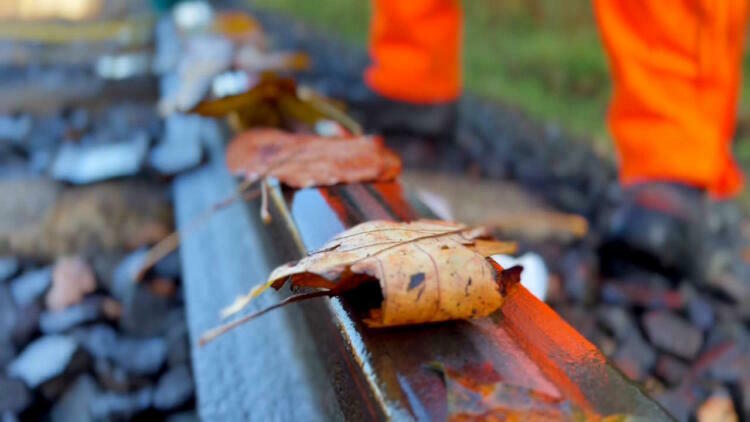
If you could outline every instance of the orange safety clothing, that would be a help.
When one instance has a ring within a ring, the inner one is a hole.
[[[746,0],[669,0],[647,1],[619,0],[595,0],[596,16],[609,58],[613,77],[613,97],[608,117],[610,129],[619,151],[621,180],[625,184],[654,180],[681,182],[704,188],[717,197],[729,197],[742,189],[742,174],[732,157],[731,144],[736,122],[736,110],[741,79],[741,64],[748,4]]]
[[[459,0],[373,0],[373,17],[371,26],[370,51],[373,64],[365,73],[365,80],[369,87],[384,97],[399,101],[428,104],[454,101],[461,93],[461,83],[462,11]]]

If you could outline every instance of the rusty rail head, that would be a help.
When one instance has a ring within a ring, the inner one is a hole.
[[[665,411],[609,364],[602,354],[549,307],[535,298],[522,287],[518,285],[510,294],[503,308],[490,318],[386,329],[368,329],[362,322],[361,296],[352,295],[305,305],[310,327],[319,337],[319,350],[331,373],[345,414],[367,419],[428,419],[443,420],[447,417],[446,393],[443,381],[435,373],[425,369],[425,363],[437,362],[456,367],[489,365],[505,382],[569,400],[582,408],[602,415],[629,414],[655,420],[670,420]],[[299,254],[316,249],[341,231],[363,221],[376,219],[407,220],[419,217],[407,202],[398,182],[376,184],[339,186],[282,193],[279,189],[273,193],[276,215],[274,221],[283,226]]]

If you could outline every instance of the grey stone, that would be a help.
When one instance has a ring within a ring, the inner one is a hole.
[[[0,284],[0,343],[9,342],[12,337],[12,333],[18,318],[18,312],[15,305],[9,290],[5,285]]]
[[[180,407],[188,402],[194,396],[194,386],[192,376],[188,366],[184,365],[172,369],[168,371],[160,378],[154,393],[153,404],[156,409],[163,410],[172,410]]]
[[[94,420],[89,409],[90,404],[93,402],[98,393],[98,388],[93,378],[89,375],[81,375],[75,382],[55,405],[50,414],[50,418],[52,422],[66,422],[70,421],[85,422]]]
[[[45,311],[40,316],[39,323],[39,327],[42,332],[46,334],[50,334],[61,333],[83,324],[95,321],[101,316],[101,309],[103,298],[99,297],[91,297],[84,299],[81,303],[66,308],[59,311]]]
[[[15,379],[5,377],[0,374],[0,413],[7,412],[18,413],[28,407],[31,402],[31,396],[27,388],[22,381]]]
[[[152,403],[153,390],[150,388],[145,388],[136,392],[128,394],[106,392],[97,395],[95,399],[90,404],[89,408],[95,420],[130,419],[138,413],[148,409]]]
[[[16,351],[15,347],[11,342],[7,341],[0,341],[0,368],[5,368],[5,366],[13,360],[16,355]]]
[[[605,306],[607,305],[598,307],[597,313],[598,319],[602,326],[608,330],[619,340],[625,340],[632,333],[636,330],[635,322],[632,317],[624,308],[616,306]]]
[[[153,271],[154,275],[171,279],[177,279],[181,277],[182,268],[180,259],[179,250],[176,250],[165,257],[155,264]]]
[[[698,354],[703,342],[703,335],[699,330],[680,317],[668,311],[653,311],[643,315],[643,323],[650,342],[660,349],[686,359],[692,359]]]
[[[618,368],[631,378],[637,380],[644,380],[647,374],[653,366],[656,360],[656,354],[653,349],[641,336],[637,331],[633,331],[620,346],[614,354],[613,359]]]
[[[193,411],[189,411],[185,412],[179,413],[171,415],[167,418],[167,422],[199,422],[200,420],[197,414]]]
[[[74,144],[66,143],[60,148],[52,166],[51,173],[54,179],[78,184],[85,184],[125,176],[134,175],[138,173],[145,158],[148,149],[149,141],[146,133],[139,133],[130,139],[125,141],[103,144]]]
[[[47,267],[42,269],[28,271],[11,281],[10,288],[14,301],[19,308],[29,306],[38,299],[47,289],[50,285],[51,281],[51,268]]]
[[[41,337],[28,345],[14,361],[8,365],[8,374],[22,380],[31,388],[35,388],[45,382],[63,374],[70,363],[77,349],[77,344],[71,337],[59,335],[51,335]]]
[[[150,375],[159,371],[166,361],[167,347],[165,340],[158,337],[147,338],[121,337],[110,327],[105,325],[97,325],[92,327],[78,330],[71,334],[76,338],[87,352],[96,358],[105,358],[111,360],[130,373],[136,375]]]
[[[41,303],[35,302],[25,307],[18,309],[17,319],[11,334],[14,343],[20,347],[28,343],[38,330],[38,324],[42,310]]]
[[[120,321],[120,328],[125,332],[132,335],[141,336],[152,336],[163,335],[168,328],[168,324],[170,309],[170,299],[153,294],[146,285],[140,283],[132,290],[132,294],[124,299],[122,303],[123,309]]]
[[[15,275],[18,271],[20,267],[19,261],[16,257],[10,256],[0,257],[0,282],[4,281]]]
[[[139,270],[145,261],[148,252],[148,248],[141,248],[131,253],[121,260],[114,270],[112,278],[112,283],[110,287],[110,292],[118,301],[123,302],[133,295],[134,290],[139,286],[134,281]]]
[[[28,115],[23,115],[15,117],[4,115],[0,117],[0,141],[7,140],[14,142],[20,142],[30,133],[32,125],[32,118]]]

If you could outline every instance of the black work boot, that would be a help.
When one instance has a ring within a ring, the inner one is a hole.
[[[454,154],[456,148],[455,139],[458,117],[458,105],[456,101],[434,104],[420,104],[393,100],[382,96],[365,87],[356,98],[347,99],[355,118],[362,122],[366,132],[384,135],[389,145],[398,151],[407,166],[412,167],[441,167],[448,157]]]
[[[707,208],[708,200],[704,191],[678,183],[649,182],[636,185],[625,188],[622,201],[610,217],[603,241],[602,252],[603,265],[605,272],[617,275],[637,267],[658,271],[677,278],[686,276],[695,279],[705,278],[704,251],[708,231],[707,222]]]

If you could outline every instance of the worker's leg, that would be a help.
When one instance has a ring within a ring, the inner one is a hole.
[[[742,185],[742,176],[732,158],[731,149],[741,71],[741,61],[748,1],[682,0],[638,1],[628,0],[595,0],[598,22],[609,57],[614,83],[614,94],[609,115],[609,125],[619,151],[621,180],[626,185],[639,182],[658,181],[679,182],[707,190],[718,198],[737,194]]]
[[[461,93],[461,49],[462,15],[459,0],[373,0],[373,14],[370,44],[370,52],[373,63],[365,75],[365,81],[372,90],[389,99],[412,103],[428,104],[454,101]]]

